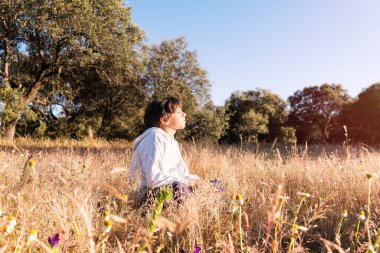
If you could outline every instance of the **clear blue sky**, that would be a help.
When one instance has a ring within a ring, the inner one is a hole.
[[[233,91],[260,88],[268,89],[285,99],[297,90],[307,86],[328,83],[342,84],[352,96],[356,96],[361,90],[380,80],[380,1],[374,0],[297,0],[276,1],[268,0],[241,0],[237,1],[215,0],[125,0],[125,3],[132,7],[132,18],[146,33],[148,44],[157,43],[163,40],[185,36],[189,44],[189,49],[197,51],[200,65],[208,71],[208,77],[212,84],[211,98],[218,105],[223,104]]]

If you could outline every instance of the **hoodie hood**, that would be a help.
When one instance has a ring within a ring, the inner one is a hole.
[[[143,140],[146,137],[151,134],[160,134],[162,135],[170,138],[170,136],[164,131],[161,128],[157,127],[153,127],[149,128],[143,133],[135,139],[133,146],[133,151],[135,151],[138,146]]]

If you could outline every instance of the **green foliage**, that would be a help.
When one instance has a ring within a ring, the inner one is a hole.
[[[280,129],[280,131],[278,135],[278,140],[283,143],[295,143],[297,139],[296,138],[296,133],[295,128],[287,126],[281,126]]]
[[[266,90],[259,89],[243,92],[234,92],[226,103],[226,112],[229,118],[228,127],[223,139],[232,142],[239,142],[241,137],[246,140],[263,141],[274,141],[276,138],[282,141],[291,142],[291,132],[292,128],[284,128],[287,119],[286,102],[284,101],[276,95]]]
[[[54,102],[56,94],[69,94],[66,98],[66,103],[71,103],[70,99],[78,94],[71,94],[96,81],[99,93],[108,89],[107,85],[117,86],[128,83],[128,87],[135,86],[135,83],[126,81],[134,80],[139,73],[135,69],[137,59],[136,46],[141,40],[142,34],[138,27],[132,23],[130,15],[130,8],[123,6],[121,0],[108,0],[84,1],[80,0],[66,1],[62,0],[46,1],[35,0],[23,1],[19,0],[7,1],[3,0],[0,9],[2,13],[0,25],[0,56],[2,60],[0,64],[0,79],[2,87],[6,87],[8,82],[12,90],[21,96],[20,106],[14,106],[7,95],[0,98],[6,113],[2,117],[12,117],[13,121],[2,120],[5,137],[13,138],[12,132],[22,112],[30,105],[41,104],[41,113],[45,113]],[[74,107],[84,106],[79,100],[74,102]]]
[[[209,94],[210,84],[206,76],[207,72],[199,66],[196,53],[191,51],[187,50],[187,43],[184,38],[178,38],[174,40],[166,40],[159,44],[145,47],[144,61],[145,68],[144,77],[145,90],[148,100],[158,99],[169,96],[173,96],[182,100],[184,105],[184,109],[190,116],[197,106],[202,106],[209,102]]]
[[[227,121],[224,107],[220,107],[216,106],[209,102],[203,107],[195,111],[192,116],[187,119],[187,124],[183,135],[186,139],[198,141],[200,140],[203,141],[215,143],[219,140],[224,133],[227,126]]]
[[[241,118],[240,124],[237,127],[237,129],[242,136],[248,136],[248,142],[250,142],[253,136],[253,138],[254,142],[258,142],[258,134],[265,134],[269,132],[268,129],[268,115],[264,115],[255,111],[254,109],[250,109],[246,112],[242,113]]]
[[[327,141],[329,137],[329,133],[333,125],[333,123],[341,112],[344,105],[350,101],[350,98],[345,89],[343,89],[341,85],[334,85],[324,84],[320,86],[312,86],[296,91],[293,95],[288,98],[290,104],[291,110],[289,117],[289,125],[295,127],[297,132],[297,140],[301,142],[308,141]]]
[[[19,90],[15,90],[10,87],[10,85],[6,84],[5,83],[5,87],[1,88],[0,91],[0,102],[2,103],[0,112],[1,120],[2,124],[8,124],[8,123],[18,119],[19,115],[14,111],[22,109],[22,94]]]
[[[362,142],[370,144],[380,143],[380,82],[372,85],[359,94],[357,99],[352,103],[348,104],[344,109],[342,115],[340,119],[340,125],[347,125],[349,137],[355,142]]]

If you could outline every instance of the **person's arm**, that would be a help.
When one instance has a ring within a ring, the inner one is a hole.
[[[179,155],[180,157],[180,161],[179,165],[180,169],[182,172],[183,176],[183,180],[187,186],[188,185],[190,187],[195,187],[198,183],[200,179],[200,177],[196,175],[190,173],[189,169],[182,156],[179,150],[179,146],[178,148]]]

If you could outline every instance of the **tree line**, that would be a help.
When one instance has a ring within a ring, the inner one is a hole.
[[[189,50],[186,40],[182,38],[163,41],[155,45],[147,45],[144,40],[144,31],[131,20],[131,7],[123,4],[121,0],[17,0],[9,1],[1,0],[0,32],[0,130],[3,138],[12,139],[16,136],[29,136],[37,138],[85,138],[90,127],[97,137],[108,139],[124,138],[132,140],[144,130],[142,118],[146,104],[153,99],[171,96],[181,98],[188,116],[186,130],[179,133],[179,138],[231,143],[244,141],[255,142],[335,142],[351,141],[371,144],[380,143],[380,84],[375,84],[367,88],[356,98],[351,98],[341,85],[329,84],[308,87],[297,91],[285,101],[272,92],[262,89],[233,92],[222,107],[214,105],[210,98],[210,82],[207,77],[207,73],[199,64],[196,52]]]

